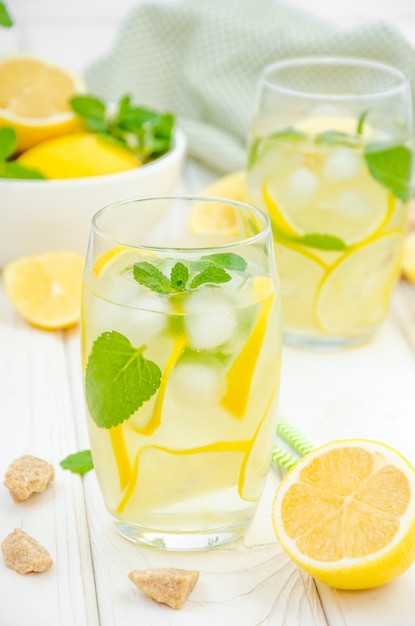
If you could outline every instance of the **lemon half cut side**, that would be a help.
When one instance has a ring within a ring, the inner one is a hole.
[[[24,319],[35,326],[48,330],[54,330],[66,328],[74,325],[79,321],[81,312],[82,277],[84,265],[84,258],[79,253],[67,250],[58,250],[36,255],[19,258],[7,264],[3,269],[3,283],[6,295],[11,303]]]
[[[348,439],[331,442],[314,450],[298,462],[283,479],[278,487],[273,501],[272,516],[274,531],[281,546],[300,567],[321,582],[342,589],[362,589],[376,587],[392,580],[408,569],[415,559],[415,469],[400,453],[383,443],[359,439]]]
[[[15,129],[18,139],[17,152],[21,152],[47,139],[72,132],[82,126],[77,115],[70,109],[69,100],[74,94],[85,92],[86,87],[82,78],[65,67],[32,54],[24,53],[14,53],[0,57],[0,127],[11,127]]]

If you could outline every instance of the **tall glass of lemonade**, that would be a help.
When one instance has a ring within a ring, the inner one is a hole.
[[[411,188],[412,154],[412,108],[409,82],[403,73],[389,66],[360,59],[311,57],[282,61],[266,68],[259,81],[255,112],[250,134],[248,164],[248,189],[250,201],[267,211],[271,220],[282,292],[283,332],[286,341],[303,347],[327,349],[359,344],[372,338],[387,314],[392,290],[399,275]]]
[[[280,300],[270,223],[266,214],[246,204],[216,198],[190,197],[155,197],[123,202],[103,208],[93,220],[84,278],[82,345],[85,399],[91,449],[99,487],[117,530],[132,541],[166,549],[203,549],[229,542],[244,534],[252,520],[269,470],[276,422],[276,410],[280,373],[281,339]]]

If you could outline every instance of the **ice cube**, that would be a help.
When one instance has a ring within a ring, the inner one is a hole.
[[[370,216],[372,209],[370,198],[363,192],[357,189],[350,189],[339,194],[335,201],[334,206],[335,210],[353,219],[364,219]]]
[[[289,177],[288,182],[290,195],[295,204],[301,206],[305,205],[309,202],[316,191],[318,186],[318,180],[316,176],[305,167],[301,166],[294,171]]]
[[[223,312],[213,312],[201,314],[196,314],[186,317],[186,329],[189,336],[191,346],[197,350],[210,350],[218,347],[231,340],[236,330],[236,321],[235,316],[232,312],[221,311]]]
[[[203,288],[190,295],[184,305],[185,310],[188,315],[185,320],[186,327],[192,347],[198,350],[209,350],[220,346],[232,338],[236,328],[236,320],[235,316],[230,309],[234,308],[235,304],[231,298],[220,289],[216,288]],[[229,282],[226,284],[229,290]]]
[[[340,149],[330,154],[326,160],[323,169],[323,174],[326,179],[333,182],[336,182],[353,178],[358,175],[362,167],[362,160],[359,155],[351,150],[345,149]]]
[[[192,410],[203,404],[204,407],[214,404],[220,398],[223,393],[224,380],[222,376],[222,369],[219,364],[215,362],[216,367],[204,363],[200,363],[194,360],[177,364],[170,377],[169,384],[169,390],[181,407],[186,406]]]
[[[155,294],[149,293],[140,293],[140,296],[134,298],[130,295],[128,304],[124,301],[121,305],[112,303],[105,300],[94,300],[90,315],[97,333],[98,334],[115,330],[128,337],[131,342],[137,347],[164,329],[167,323],[167,318],[165,314],[168,309],[168,304]]]

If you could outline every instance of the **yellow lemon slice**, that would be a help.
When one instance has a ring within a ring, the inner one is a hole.
[[[111,174],[136,168],[141,164],[134,155],[122,147],[106,141],[93,133],[79,132],[51,139],[31,148],[22,154],[17,160],[20,164],[40,172],[48,179],[66,179]]]
[[[16,129],[18,139],[17,152],[25,150],[36,144],[57,136],[69,133],[82,126],[79,119],[69,107],[69,99],[78,92],[85,91],[85,85],[82,79],[64,67],[31,54],[15,53],[0,58],[0,127],[7,126]]]
[[[405,278],[415,284],[415,231],[406,236],[404,247],[403,257],[402,264],[402,273]]]
[[[345,254],[335,263],[331,267],[324,277],[317,292],[316,301],[316,317],[322,330],[330,334],[341,335],[358,331],[364,328],[371,329],[381,322],[385,316],[389,305],[390,294],[400,271],[403,239],[401,232],[394,232],[381,235],[365,244]]]
[[[283,325],[285,329],[316,329],[314,305],[316,292],[328,268],[321,259],[306,248],[289,242],[276,244],[276,256],[277,268],[281,283],[282,309]]]
[[[275,426],[276,420],[274,403],[277,398],[278,381],[275,389],[272,393],[271,398],[266,409],[242,462],[238,486],[238,492],[241,498],[247,501],[254,502],[258,500],[262,492],[264,482],[270,467],[272,449],[274,444]]]
[[[272,511],[272,518],[275,534],[282,547],[300,567],[321,582],[341,589],[359,589],[375,587],[392,580],[404,572],[415,561],[415,470],[409,462],[395,450],[383,443],[357,439],[331,442],[311,452],[297,463],[283,479],[276,491]]]
[[[115,511],[118,514],[124,513],[131,521],[138,520],[143,513],[154,513],[154,509],[175,505],[188,498],[204,497],[208,493],[217,489],[231,487],[237,484],[241,463],[249,441],[220,441],[195,448],[174,450],[159,446],[144,446],[136,454],[129,483]],[[194,478],[189,481],[189,476]]]
[[[287,191],[287,181],[273,177],[265,179],[262,189],[262,197],[274,229],[276,237],[280,235],[290,238],[297,238],[310,233],[330,234],[342,240],[347,245],[355,245],[380,232],[391,218],[395,209],[396,201],[393,195],[376,183],[364,169],[354,181],[355,189],[350,189],[350,184],[344,182],[331,189],[321,182],[321,172],[312,172],[312,166],[309,168],[301,167],[292,175],[307,179],[308,175],[317,187],[314,197],[306,204],[297,207],[295,198],[290,196],[291,191]],[[292,193],[297,194],[302,183],[300,179],[298,183],[291,182],[293,189]]]
[[[93,266],[92,273],[96,276],[102,276],[115,275],[121,273],[136,262],[150,261],[158,256],[152,251],[139,248],[124,246],[116,246],[101,254],[98,258],[97,258]]]
[[[41,328],[51,330],[64,328],[74,325],[79,321],[81,309],[81,293],[84,258],[76,252],[59,250],[37,255],[19,258],[6,265],[3,269],[3,282],[6,295],[19,313],[30,323]]]

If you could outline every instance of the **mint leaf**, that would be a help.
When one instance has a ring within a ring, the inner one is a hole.
[[[171,271],[170,279],[165,276],[157,267],[148,262],[135,263],[133,267],[133,273],[135,280],[141,284],[160,294],[171,294],[181,292],[188,292],[206,283],[221,283],[231,281],[231,277],[224,268],[242,271],[246,270],[247,262],[240,256],[233,253],[221,253],[212,255],[206,255],[197,261],[190,262],[190,268],[192,272],[199,271],[193,277],[189,284],[190,273],[189,268],[181,262],[176,262]]]
[[[70,470],[72,473],[76,473],[81,475],[85,474],[94,468],[92,457],[90,450],[85,450],[70,455],[68,456],[60,462],[60,466],[64,469]]]
[[[18,161],[8,161],[7,159],[12,156],[17,144],[17,135],[15,130],[10,127],[2,127],[0,130],[0,178],[5,178],[14,179],[18,178],[23,179],[44,179],[45,177],[39,172],[21,165]]]
[[[412,153],[410,149],[405,146],[385,147],[381,144],[372,144],[368,146],[364,156],[369,170],[374,179],[389,190],[399,199],[405,202],[409,201],[411,192],[410,188],[412,164]]]
[[[87,364],[85,379],[85,391],[86,401],[90,415],[99,427],[110,428],[119,424],[126,420],[154,395],[160,385],[161,377],[160,368],[153,362],[142,356],[146,346],[135,348],[126,337],[115,331],[102,333],[94,343]]]
[[[370,111],[370,109],[366,109],[359,117],[356,132],[359,136],[363,134],[363,130],[364,124],[368,115]]]
[[[347,249],[347,247],[343,240],[335,236],[327,234],[311,233],[299,238],[294,240],[298,243],[305,246],[310,247],[331,251],[343,251]]]
[[[328,147],[337,146],[355,147],[359,144],[359,140],[354,136],[350,134],[339,131],[328,130],[330,131],[325,131],[317,135],[314,140],[315,144],[323,146],[330,146]]]
[[[172,292],[172,289],[170,281],[157,267],[148,262],[134,263],[133,270],[134,279],[141,284],[160,294],[168,294]]]
[[[231,280],[231,276],[223,269],[219,267],[211,266],[203,270],[193,278],[190,284],[190,288],[194,289],[198,287],[203,284],[210,283],[223,283],[227,282]]]
[[[17,135],[16,131],[12,128],[8,127],[2,127],[0,130],[0,162],[4,161],[12,155],[16,147],[17,141]]]
[[[10,16],[4,3],[0,1],[0,26],[9,27],[13,26],[13,21]]]
[[[172,288],[177,291],[184,291],[189,278],[189,271],[187,267],[181,262],[177,262],[172,268],[170,280]]]
[[[41,173],[35,170],[30,169],[22,165],[16,161],[6,161],[4,162],[0,162],[0,178],[19,179],[45,179],[45,176]]]
[[[258,138],[253,141],[249,149],[248,156],[248,168],[252,167],[257,160],[260,153],[275,141],[286,142],[293,142],[303,141],[306,139],[306,135],[293,127],[287,127],[270,135]]]
[[[245,259],[239,255],[232,253],[218,253],[210,255],[205,255],[200,259],[208,261],[221,268],[239,271],[245,271],[247,267],[247,263]]]
[[[97,97],[90,95],[76,95],[71,98],[69,103],[74,112],[79,116],[90,130],[97,131],[105,131],[108,129],[106,105]]]

